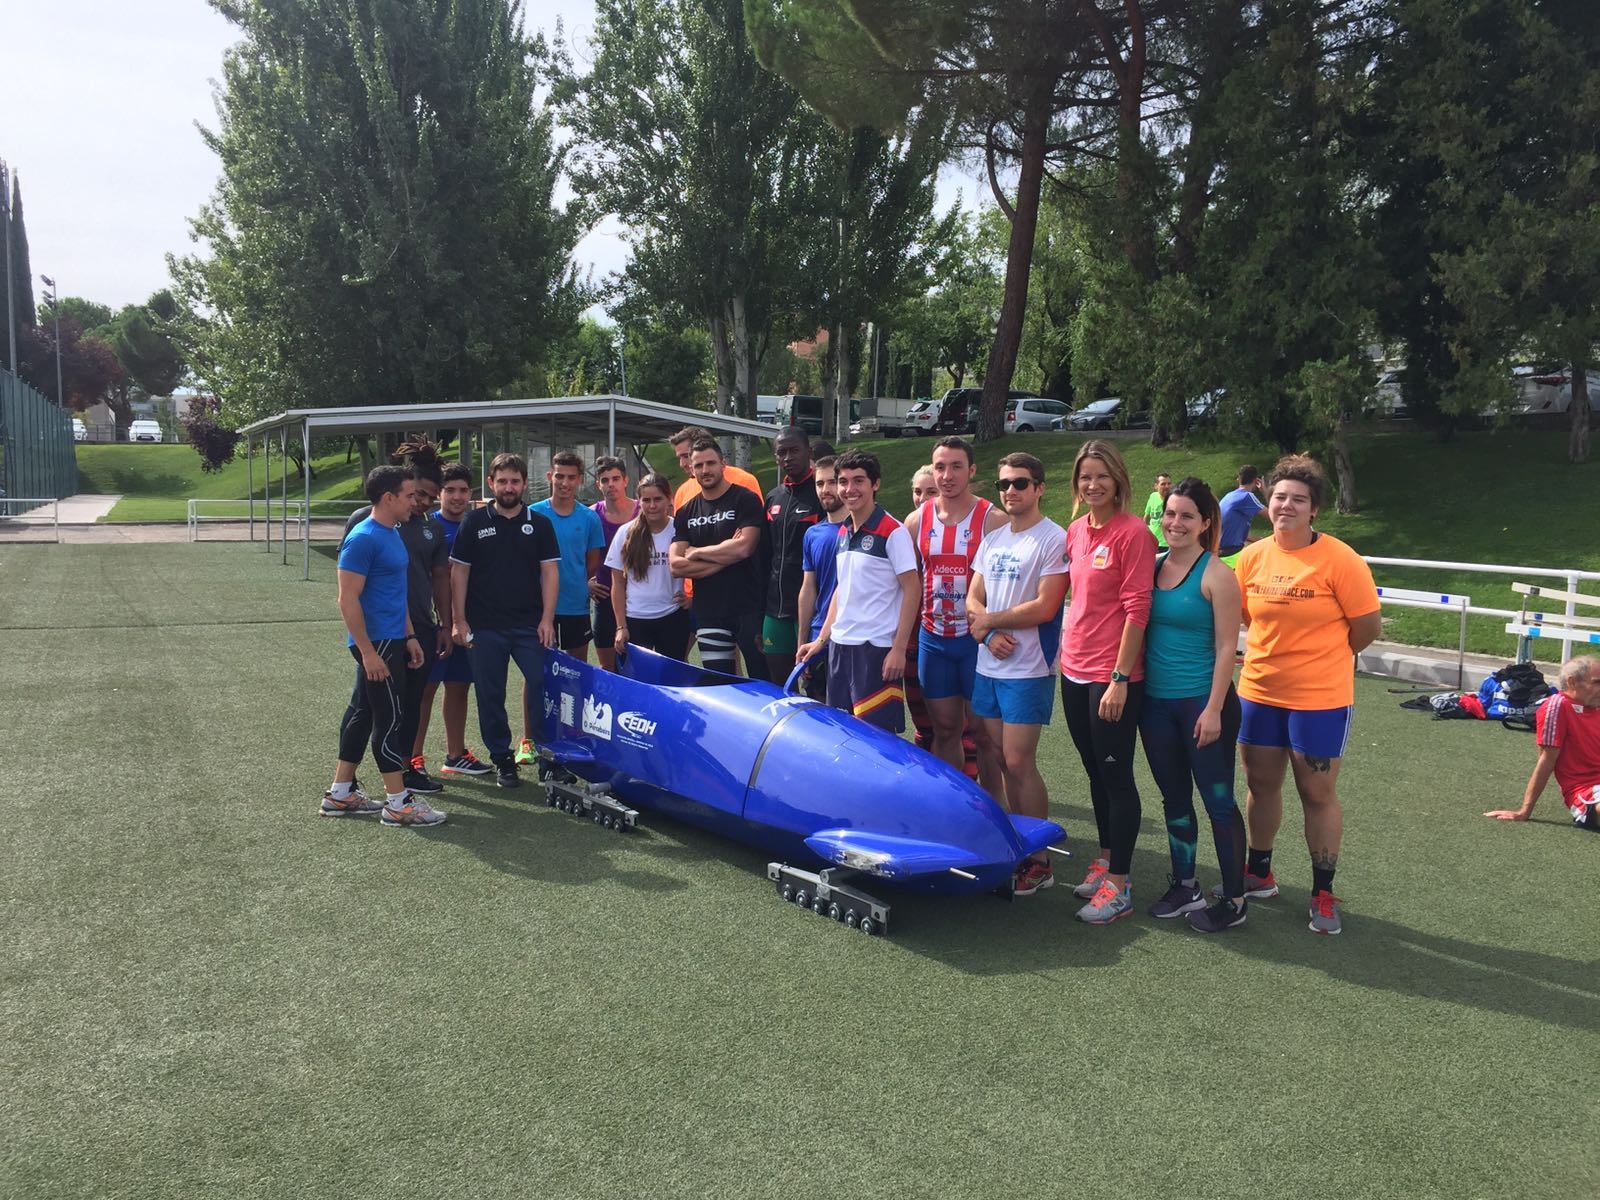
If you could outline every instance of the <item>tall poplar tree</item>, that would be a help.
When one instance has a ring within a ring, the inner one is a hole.
[[[562,163],[549,114],[536,98],[544,54],[523,32],[520,4],[507,0],[304,0],[290,5],[211,0],[244,36],[225,57],[216,129],[202,134],[223,163],[216,193],[191,226],[204,252],[169,261],[188,318],[180,323],[186,356],[223,400],[225,421],[298,406],[483,400],[514,377],[575,317],[570,259],[577,223],[552,202]]]

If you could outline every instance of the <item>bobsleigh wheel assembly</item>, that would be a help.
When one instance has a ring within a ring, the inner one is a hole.
[[[605,784],[587,783],[553,767],[547,771],[541,762],[547,806],[581,817],[589,817],[596,826],[623,833],[637,828],[639,812],[617,800]]]
[[[770,862],[766,871],[781,900],[868,934],[887,934],[890,909],[880,900],[844,881],[857,873],[836,867],[813,872],[784,863]]]

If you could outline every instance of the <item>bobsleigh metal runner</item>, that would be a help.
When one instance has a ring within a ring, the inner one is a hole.
[[[540,725],[541,769],[550,803],[619,829],[632,828],[638,808],[653,810],[781,856],[767,871],[783,897],[870,933],[886,931],[889,905],[853,886],[862,876],[920,892],[955,894],[1006,890],[1021,859],[1065,838],[1056,823],[1008,813],[965,775],[897,736],[773,684],[729,676],[630,647],[611,673],[555,650],[546,652]]]

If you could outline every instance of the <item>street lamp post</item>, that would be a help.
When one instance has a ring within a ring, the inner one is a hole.
[[[59,323],[59,309],[55,279],[42,274],[40,278],[49,290],[45,296],[51,306],[54,319],[54,325],[58,407],[64,410],[64,399],[62,383],[61,349]]]

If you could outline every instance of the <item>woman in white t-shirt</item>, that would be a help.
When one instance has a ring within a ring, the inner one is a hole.
[[[636,491],[640,514],[617,531],[603,562],[612,569],[610,600],[617,624],[613,648],[620,654],[630,642],[685,662],[693,630],[681,579],[673,579],[669,564],[670,548],[674,532],[669,485],[665,478],[652,472],[641,480]]]

